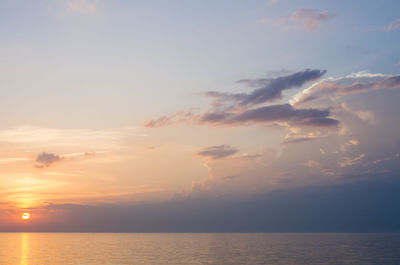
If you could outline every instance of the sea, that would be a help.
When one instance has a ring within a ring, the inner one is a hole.
[[[100,265],[105,264],[205,264],[280,264],[284,265],[299,264],[395,264],[400,265],[400,234],[345,234],[341,233],[317,234],[241,234],[230,234],[150,233],[4,233],[0,233],[0,264],[27,265],[47,264],[56,265],[79,264],[83,265],[92,264]]]

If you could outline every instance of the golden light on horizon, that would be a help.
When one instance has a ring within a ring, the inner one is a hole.
[[[28,213],[23,213],[21,217],[23,220],[26,220],[30,219],[30,214]]]

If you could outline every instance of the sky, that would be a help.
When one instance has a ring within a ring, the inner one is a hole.
[[[351,1],[283,0],[217,1],[5,0],[0,2],[0,231],[193,232],[349,232],[400,231],[399,205],[400,171],[400,21],[398,1]],[[31,219],[21,220],[22,213],[30,213]]]

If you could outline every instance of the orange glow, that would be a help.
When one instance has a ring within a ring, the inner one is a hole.
[[[24,220],[26,220],[30,219],[30,214],[28,213],[23,213],[21,218]]]

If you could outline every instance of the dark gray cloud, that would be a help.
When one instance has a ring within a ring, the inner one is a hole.
[[[35,166],[38,168],[48,167],[54,163],[59,161],[62,159],[59,155],[51,153],[50,153],[43,152],[37,155],[36,162],[39,164]]]
[[[227,175],[229,176],[225,176],[220,179],[224,180],[232,180],[236,179],[240,177],[239,175]]]
[[[201,122],[205,123],[209,123],[217,125],[233,125],[237,124],[260,123],[283,122],[288,122],[292,125],[305,126],[327,127],[332,126],[338,126],[339,121],[328,117],[331,112],[327,109],[317,109],[313,108],[303,109],[295,109],[289,104],[283,104],[279,105],[274,105],[261,107],[244,111],[240,113],[232,112],[222,112],[218,113],[212,112],[205,113],[201,118]]]
[[[302,137],[298,137],[292,138],[288,138],[283,141],[282,140],[282,144],[286,144],[284,145],[291,144],[300,143],[302,142],[309,141],[317,139],[317,137],[311,137],[306,136]]]
[[[283,96],[283,90],[292,89],[290,88],[300,87],[306,83],[318,79],[326,73],[326,70],[310,69],[305,69],[307,70],[297,72],[292,74],[275,78],[247,79],[240,80],[236,82],[247,84],[247,85],[253,87],[260,87],[249,93],[222,93],[214,91],[210,91],[205,94],[220,101],[231,101],[243,106],[252,106],[281,99]]]
[[[263,123],[285,123],[298,126],[331,127],[338,125],[339,121],[329,117],[331,112],[327,109],[318,109],[314,108],[302,109],[295,109],[289,104],[281,104],[258,107],[258,105],[276,100],[282,98],[284,90],[296,87],[300,87],[306,83],[318,79],[327,72],[324,70],[310,69],[283,76],[274,78],[246,79],[237,81],[252,87],[260,87],[249,93],[224,93],[213,91],[205,93],[210,97],[214,98],[214,102],[204,114],[197,114],[190,112],[181,111],[171,115],[148,121],[144,126],[153,128],[176,123],[184,123],[237,126],[246,124]]]
[[[264,123],[271,123],[286,122],[292,125],[300,126],[321,127],[333,127],[338,125],[339,121],[330,117],[330,110],[328,109],[307,108],[301,109],[295,109],[291,104],[279,104],[244,110],[241,112],[232,110],[222,111],[217,111],[211,110],[199,115],[192,114],[189,116],[179,116],[182,111],[169,116],[163,116],[158,119],[149,121],[144,125],[147,127],[154,128],[177,123],[193,123],[213,125],[222,125],[237,126],[249,124]]]
[[[232,155],[238,152],[238,150],[237,149],[233,147],[228,145],[223,144],[221,145],[207,147],[203,149],[197,153],[198,155],[208,157],[215,160],[215,159],[219,159],[227,157]]]

